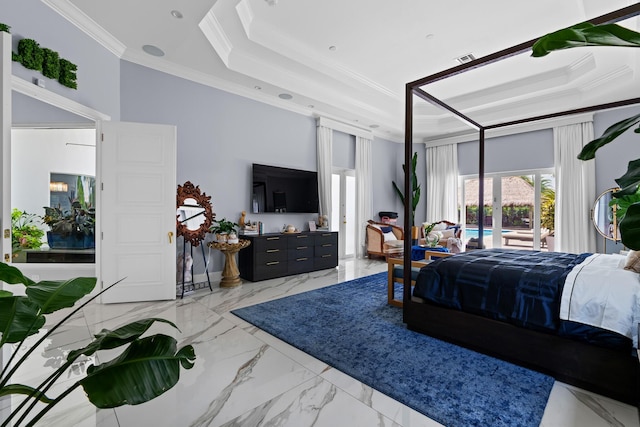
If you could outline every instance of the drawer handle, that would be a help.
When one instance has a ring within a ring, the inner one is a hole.
[[[299,250],[306,249],[309,247],[305,246],[300,246],[295,249]]]
[[[333,256],[330,254],[326,254],[328,255],[323,255],[322,258],[327,258]]]
[[[271,266],[276,265],[280,263],[279,261],[274,261],[276,262],[270,262],[266,263],[267,266]]]
[[[328,237],[332,235],[331,233],[325,233],[321,235],[324,237]]]
[[[295,237],[299,238],[306,238],[309,236],[305,235],[299,235]]]
[[[270,237],[266,238],[266,240],[278,240],[281,238],[279,237]]]
[[[267,253],[273,253],[278,252],[281,250],[277,249],[270,249],[265,252]]]
[[[295,260],[297,261],[306,261],[309,259],[305,257],[306,258],[299,258]]]
[[[323,244],[322,247],[330,247],[334,245],[331,244]]]

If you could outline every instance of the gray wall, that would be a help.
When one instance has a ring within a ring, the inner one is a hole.
[[[547,168],[553,168],[554,164],[553,131],[550,129],[485,139],[485,173],[503,172]],[[479,143],[475,141],[458,144],[459,175],[470,175],[478,173],[478,149]]]
[[[22,0],[18,1],[0,0],[2,4],[1,22],[10,26],[13,42],[13,50],[17,51],[18,41],[23,38],[34,39],[41,46],[57,51],[61,57],[70,61],[78,66],[77,77],[78,89],[74,90],[61,85],[56,81],[46,78],[40,72],[27,69],[17,62],[13,62],[13,74],[29,81],[39,78],[44,80],[47,89],[111,116],[112,120],[119,120],[120,98],[120,87],[119,76],[120,60],[115,56],[39,0]],[[18,120],[22,120],[23,112],[14,110],[14,114]]]
[[[190,181],[210,196],[216,217],[237,220],[242,210],[250,211],[251,166],[253,162],[316,171],[316,122],[314,118],[287,111],[131,63],[123,60],[121,67],[121,120],[126,121],[171,124],[177,126],[178,138],[178,184]],[[374,187],[385,185],[389,188],[394,165],[390,166],[388,160],[401,145],[375,138],[373,143]],[[264,222],[266,232],[279,232],[284,224],[292,224],[301,229],[307,229],[307,221],[316,219],[317,215],[295,214],[248,214],[249,219]],[[355,140],[353,136],[334,131],[334,166],[353,169],[355,165]],[[375,206],[387,206],[392,199],[391,191],[379,193],[376,189],[373,196]],[[212,271],[222,270],[222,254],[211,252]],[[194,257],[195,272],[204,272],[200,255]]]

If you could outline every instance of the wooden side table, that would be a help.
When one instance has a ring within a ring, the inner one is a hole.
[[[236,260],[236,255],[240,250],[249,246],[251,242],[245,239],[241,239],[238,243],[216,242],[209,242],[208,246],[221,251],[225,256],[225,261],[222,273],[222,278],[220,283],[220,287],[234,287],[239,285],[243,282],[239,277],[239,272]]]

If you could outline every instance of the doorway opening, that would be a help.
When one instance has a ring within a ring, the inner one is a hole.
[[[471,239],[478,239],[478,221],[480,209],[482,209],[484,220],[483,242],[485,247],[553,251],[555,211],[555,181],[552,170],[535,170],[486,175],[484,181],[484,199],[482,208],[478,206],[479,184],[477,176],[461,177],[461,197],[459,205],[464,225],[463,238],[466,243]]]
[[[355,256],[356,248],[356,189],[355,170],[349,169],[334,169],[332,176],[332,209],[330,225],[332,231],[337,231],[339,238],[339,258],[350,258]]]

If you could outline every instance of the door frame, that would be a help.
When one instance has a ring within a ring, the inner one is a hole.
[[[11,143],[12,113],[12,96],[14,92],[19,93],[52,106],[90,120],[96,123],[100,120],[111,120],[110,116],[70,99],[33,84],[21,78],[11,74],[11,49],[0,48],[1,61],[3,70],[1,74],[2,97],[3,99],[1,127],[3,160],[0,166],[0,176],[2,176],[2,199],[1,212],[3,236],[1,248],[3,262],[7,253],[11,263],[11,237],[5,237],[5,230],[11,230]],[[58,266],[53,266],[41,264],[31,264],[26,268],[34,270],[55,270],[57,275],[64,274],[63,269]],[[60,124],[60,127],[86,127],[86,125],[67,124]],[[7,33],[1,32],[3,47],[6,43],[6,37],[11,37]],[[31,127],[43,127],[43,124],[34,123]],[[20,270],[26,270],[22,265]],[[99,159],[96,157],[96,166]],[[100,244],[96,240],[96,245]],[[7,67],[9,71],[5,72]]]
[[[344,177],[348,176],[353,177],[355,182],[355,170],[353,169],[334,167],[332,170],[332,175],[340,175],[340,190],[339,213],[339,224],[337,228],[332,227],[332,231],[338,231],[339,241],[339,251],[338,255],[340,259],[352,258],[356,256],[357,248],[357,233],[354,233],[353,240],[353,244],[354,252],[346,255],[347,228],[346,210],[342,208],[347,205],[346,194],[346,180]],[[358,220],[354,217],[353,222],[355,223]],[[336,209],[336,206],[332,205],[332,209]],[[354,215],[355,217],[355,206],[354,207]],[[355,200],[352,202],[355,204]]]
[[[485,173],[485,179],[492,178],[492,193],[494,196],[492,206],[493,215],[492,216],[492,243],[493,247],[502,247],[502,208],[502,193],[501,189],[502,185],[502,178],[512,176],[524,176],[531,175],[534,179],[534,197],[533,218],[537,226],[533,227],[534,234],[533,241],[533,250],[540,250],[541,240],[540,242],[541,232],[540,222],[541,214],[541,191],[542,175],[555,175],[554,168],[540,168],[515,171],[490,173]],[[463,228],[463,232],[466,232],[466,213],[464,204],[465,198],[465,189],[464,182],[468,179],[478,179],[478,174],[472,174],[468,175],[459,175],[459,189],[461,204],[460,208],[461,216],[460,221]]]

